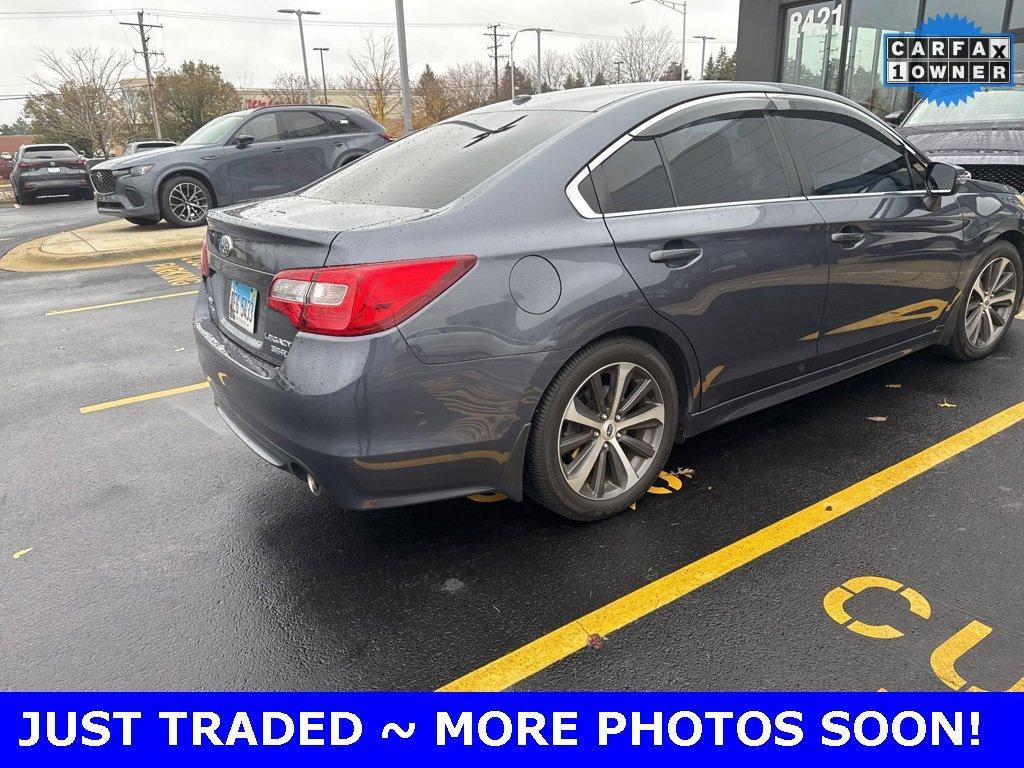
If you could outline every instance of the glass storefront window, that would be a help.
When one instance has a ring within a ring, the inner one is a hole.
[[[918,25],[919,0],[854,0],[851,6],[848,24],[849,28],[843,91],[845,95],[880,115],[903,110],[907,102],[908,94],[907,89],[884,87],[884,34],[888,32],[910,32]]]
[[[1006,5],[1006,0],[974,0],[968,3],[961,0],[926,0],[924,20],[940,15],[959,15],[967,18],[979,25],[984,32],[995,33],[1003,31],[1004,17]]]
[[[784,17],[783,53],[780,81],[835,91],[838,86],[839,61],[842,42],[842,0],[829,0],[825,2],[804,3],[787,8]]]

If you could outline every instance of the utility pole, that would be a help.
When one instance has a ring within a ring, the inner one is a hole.
[[[680,81],[685,81],[686,61],[687,21],[687,1],[677,2],[673,0],[655,0],[653,1],[671,10],[683,15],[682,26],[681,56],[680,65]],[[631,4],[637,4],[645,0],[631,0]]]
[[[499,48],[500,50],[499,38],[508,38],[508,34],[499,34],[500,23],[486,25],[489,31],[483,34],[493,39],[493,44],[487,47],[491,54],[493,59],[494,77],[494,100],[498,101],[499,85]]]
[[[325,106],[328,102],[327,86],[324,61],[324,53],[330,51],[330,47],[314,47],[313,50],[318,51],[320,55],[321,63],[324,102]]]
[[[162,134],[156,105],[154,84],[150,62],[150,55],[159,55],[155,52],[151,52],[148,47],[149,39],[148,30],[155,28],[162,28],[162,25],[144,24],[144,11],[140,10],[137,14],[138,23],[122,22],[118,24],[132,27],[138,31],[141,39],[141,51],[136,50],[135,53],[142,55],[144,59],[148,96],[155,134],[155,138],[162,139]]]
[[[412,132],[413,128],[408,66],[404,12],[404,0],[395,0],[398,47],[401,81],[401,88],[403,107],[404,133],[408,134]]]
[[[616,83],[620,85],[622,81],[621,76],[621,69],[624,62],[621,60],[616,60],[614,63],[616,67],[617,76],[616,77]]]
[[[306,50],[304,40],[304,35],[302,19],[303,15],[309,15],[314,16],[322,14],[318,11],[312,11],[297,9],[279,9],[278,12],[285,14],[292,14],[297,16],[300,38],[300,42],[305,80],[306,100],[308,105],[313,103],[312,94],[309,76]]]
[[[696,35],[695,38],[702,40],[701,59],[701,70],[699,79],[704,80],[705,70],[705,66],[706,44],[708,40],[713,40],[718,39],[713,36],[701,35]]]

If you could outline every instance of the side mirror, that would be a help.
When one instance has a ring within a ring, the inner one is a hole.
[[[956,192],[960,184],[961,169],[949,164],[938,162],[933,162],[928,165],[925,178],[926,187],[929,194],[938,196],[952,194]]]
[[[240,149],[247,147],[254,143],[255,139],[252,135],[241,135],[237,136],[234,142],[236,146]]]
[[[888,114],[884,116],[883,120],[888,123],[895,125],[899,125],[902,121],[905,115],[904,111],[896,111]]]

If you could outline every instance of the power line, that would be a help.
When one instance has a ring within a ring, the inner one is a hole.
[[[150,63],[149,39],[149,29],[162,28],[162,25],[144,23],[145,10],[138,10],[137,15],[137,23],[119,22],[120,25],[136,28],[139,33],[141,42],[141,51],[136,50],[135,53],[142,55],[144,60],[148,94],[156,139],[162,138],[155,97],[154,85]]]

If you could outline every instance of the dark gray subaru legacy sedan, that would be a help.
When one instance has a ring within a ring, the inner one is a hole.
[[[349,508],[385,508],[496,490],[518,500],[525,494],[569,519],[594,520],[619,512],[638,499],[661,469],[675,441],[932,345],[963,361],[983,358],[1001,342],[1021,302],[1024,207],[1011,188],[970,179],[954,166],[930,163],[886,124],[840,96],[804,88],[766,84],[700,82],[596,87],[528,97],[475,110],[412,134],[293,194],[211,212],[194,323],[201,361],[223,419],[253,451]]]

